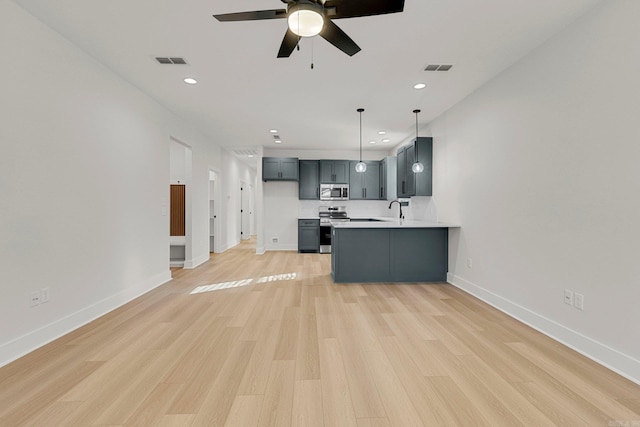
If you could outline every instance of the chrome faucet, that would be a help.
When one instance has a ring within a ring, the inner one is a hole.
[[[393,203],[398,203],[399,207],[399,218],[400,220],[404,219],[404,216],[402,210],[402,205],[400,201],[398,200],[394,200],[390,202],[389,209],[391,209]]]

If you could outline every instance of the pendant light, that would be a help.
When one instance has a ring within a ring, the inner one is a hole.
[[[357,111],[359,112],[360,116],[360,154],[359,161],[356,165],[355,168],[356,172],[361,173],[365,172],[367,168],[366,164],[362,161],[362,112],[365,110],[362,108],[358,108]]]
[[[418,114],[422,111],[418,109],[412,111],[415,113],[416,117],[416,132],[415,155],[415,163],[413,163],[412,167],[412,171],[415,173],[422,173],[424,170],[424,166],[420,161],[419,163],[418,148]]]

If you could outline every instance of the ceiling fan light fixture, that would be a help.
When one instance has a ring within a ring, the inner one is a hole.
[[[319,34],[322,30],[324,26],[324,18],[320,7],[313,3],[302,2],[295,4],[289,8],[288,25],[289,29],[295,34],[301,37],[311,37]]]

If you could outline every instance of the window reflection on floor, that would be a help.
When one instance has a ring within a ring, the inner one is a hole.
[[[241,280],[220,283],[208,285],[200,286],[191,291],[190,294],[195,294],[220,290],[245,286],[252,284],[268,283],[268,282],[293,280],[297,278],[297,273],[286,273],[284,274],[274,275],[257,278],[252,278]]]

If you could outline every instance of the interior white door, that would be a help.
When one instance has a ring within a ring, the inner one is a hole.
[[[241,182],[241,239],[245,240],[250,238],[250,205],[249,200],[250,192],[248,186],[246,182]]]

